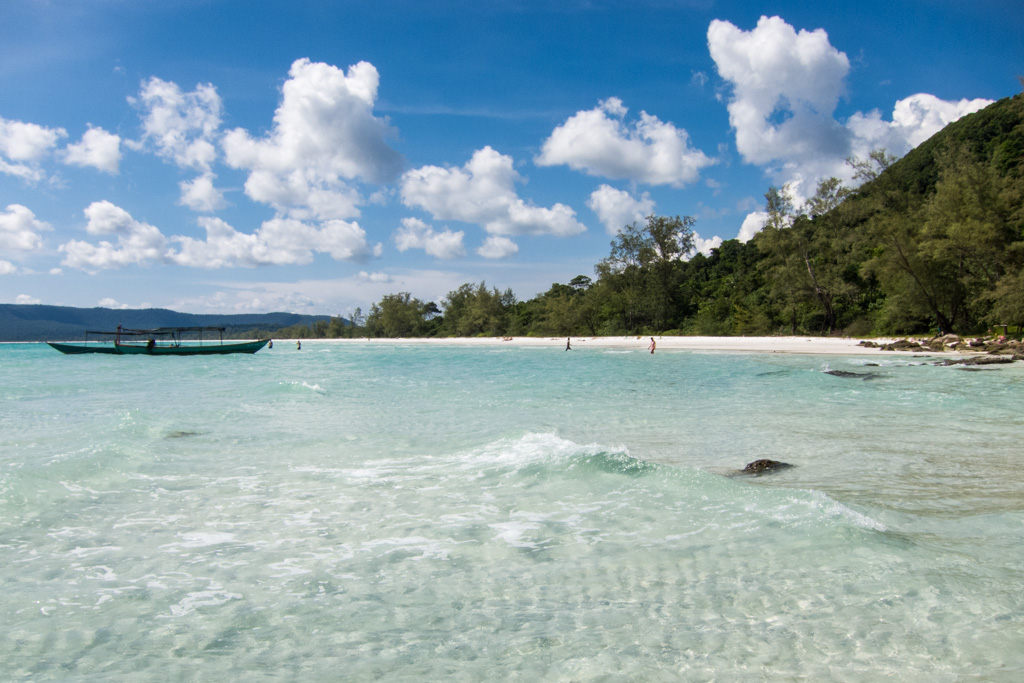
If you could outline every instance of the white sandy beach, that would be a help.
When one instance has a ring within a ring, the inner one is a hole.
[[[724,337],[690,336],[654,336],[657,350],[690,350],[732,352],[790,353],[832,355],[885,355],[902,352],[883,351],[859,345],[862,340],[858,338],[834,338],[795,336],[783,337]],[[419,344],[428,345],[519,346],[565,348],[566,337],[474,337],[470,338],[372,338],[313,340],[301,340],[305,343],[329,343],[399,345]],[[598,337],[572,336],[570,341],[573,349],[599,348],[604,349],[634,349],[647,352],[651,337],[624,336],[616,337]],[[891,339],[872,339],[875,343],[884,344],[895,340]],[[277,340],[281,344],[287,344],[289,340]]]

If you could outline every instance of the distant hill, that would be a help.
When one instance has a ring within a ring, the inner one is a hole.
[[[0,342],[27,341],[68,340],[82,339],[86,330],[113,331],[118,325],[134,329],[147,329],[161,327],[214,326],[226,328],[226,337],[251,337],[256,330],[272,334],[277,330],[296,325],[311,325],[319,321],[329,321],[330,317],[278,312],[274,313],[231,315],[182,313],[166,309],[128,309],[82,308],[41,305],[0,304]]]

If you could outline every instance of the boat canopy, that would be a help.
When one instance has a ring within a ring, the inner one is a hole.
[[[117,330],[109,331],[85,330],[85,335],[119,335],[140,336],[171,335],[183,332],[217,332],[222,334],[226,331],[226,327],[210,326],[197,326],[193,327],[164,327],[148,329],[132,329],[119,327]]]
[[[140,336],[155,335],[171,335],[183,332],[217,332],[222,333],[226,331],[226,327],[208,326],[199,326],[195,327],[164,327],[141,330],[121,328],[119,332],[123,335],[136,335]]]

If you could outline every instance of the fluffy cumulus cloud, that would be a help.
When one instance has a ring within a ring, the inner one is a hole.
[[[386,183],[398,176],[404,163],[401,156],[386,144],[393,131],[386,121],[373,115],[380,75],[372,64],[361,62],[344,71],[331,65],[300,59],[293,63],[282,92],[282,100],[275,113],[273,129],[263,138],[255,139],[242,129],[232,130],[224,136],[222,143],[227,163],[232,167],[249,171],[244,191],[252,200],[274,206],[280,215],[301,219],[338,219],[358,216],[361,199],[352,182]]]
[[[628,110],[618,98],[609,98],[591,110],[578,112],[556,128],[544,143],[541,152],[534,160],[540,166],[564,165],[590,175],[616,179],[624,179],[654,185],[684,186],[697,180],[701,169],[715,162],[691,145],[687,132],[644,112],[630,125],[624,120]]]
[[[476,251],[481,257],[494,260],[508,258],[518,253],[518,245],[509,238],[500,236],[490,236],[484,242]]]
[[[845,156],[848,146],[848,132],[831,118],[844,88],[844,80],[850,68],[846,55],[832,47],[825,31],[796,31],[779,17],[762,17],[753,31],[744,31],[726,21],[712,20],[707,33],[710,53],[721,77],[733,85],[733,96],[728,105],[730,123],[736,132],[736,146],[747,162],[761,165],[786,157],[809,158],[817,154]]]
[[[172,262],[185,266],[208,268],[236,266],[285,265],[306,264],[312,261],[315,253],[326,253],[336,260],[360,261],[381,253],[382,245],[368,246],[365,232],[358,224],[339,220],[326,221],[318,227],[295,219],[277,218],[267,221],[253,234],[239,232],[220,218],[202,217],[197,220],[206,233],[206,240],[197,240],[182,235],[170,238],[180,245],[180,249],[168,257]]]
[[[190,181],[183,181],[179,183],[181,204],[197,212],[210,213],[223,208],[227,205],[222,192],[214,186],[215,176],[211,173],[205,173]]]
[[[100,128],[90,125],[88,129],[79,142],[67,146],[64,151],[64,160],[66,164],[84,167],[91,167],[107,173],[114,174],[118,173],[121,156],[120,142],[121,138]]]
[[[199,84],[193,92],[183,92],[177,84],[154,77],[143,83],[138,99],[131,99],[142,111],[143,134],[141,141],[129,143],[134,148],[151,147],[160,156],[181,168],[209,172],[216,158],[215,140],[221,121],[222,103],[213,84]]]
[[[465,256],[466,252],[463,242],[464,235],[463,231],[454,232],[449,229],[437,232],[422,220],[415,218],[403,218],[401,227],[396,231],[395,238],[396,247],[402,252],[412,249],[421,249],[435,258],[448,260]]]
[[[0,116],[0,173],[14,176],[31,183],[39,182],[45,178],[45,174],[38,163],[56,147],[60,139],[67,136],[67,132],[62,128],[49,128],[35,124],[4,119]]]
[[[585,231],[585,227],[577,221],[575,211],[559,202],[550,208],[534,206],[519,198],[513,186],[522,179],[514,169],[512,157],[500,154],[489,146],[475,152],[469,162],[460,168],[445,168],[434,166],[426,166],[406,172],[401,179],[401,198],[406,206],[427,210],[436,220],[456,220],[479,225],[492,235],[507,235],[544,234],[567,236]]]
[[[0,252],[32,252],[42,248],[43,242],[40,233],[52,229],[50,225],[37,219],[32,211],[23,205],[11,204],[0,214]]]
[[[201,217],[196,221],[206,231],[206,240],[199,240],[186,236],[165,237],[157,227],[134,219],[127,211],[107,201],[92,203],[84,212],[87,218],[86,233],[97,236],[115,236],[116,240],[102,240],[95,244],[73,239],[59,247],[64,254],[63,265],[92,272],[134,265],[161,263],[204,268],[271,265],[309,264],[317,253],[323,253],[338,261],[361,261],[381,255],[382,244],[368,245],[365,231],[356,223],[335,219],[315,225],[289,218],[276,218],[265,222],[252,234],[239,232],[221,218]]]
[[[844,160],[851,154],[863,156],[875,148],[884,147],[899,157],[952,121],[991,103],[987,100],[944,101],[931,95],[917,94],[895,103],[892,122],[884,121],[880,112],[856,113],[843,122],[834,117],[851,64],[845,54],[831,45],[825,30],[797,31],[780,17],[761,17],[753,31],[744,31],[727,21],[712,20],[708,30],[708,46],[720,76],[733,86],[728,106],[730,123],[735,130],[737,149],[748,163],[773,166],[777,181],[805,178],[812,192],[814,181],[828,175],[844,176]]]
[[[694,253],[700,253],[706,256],[710,256],[712,250],[720,247],[723,241],[721,237],[717,236],[708,239],[702,238],[699,233],[694,232]]]
[[[116,243],[109,240],[101,240],[98,244],[77,240],[72,240],[60,246],[60,251],[64,253],[63,265],[88,271],[95,271],[165,261],[168,256],[167,239],[155,226],[136,220],[126,211],[108,201],[98,201],[89,205],[84,211],[87,221],[86,230],[91,236],[116,236]]]
[[[866,114],[858,112],[849,118],[846,125],[853,135],[853,154],[865,159],[871,150],[882,147],[899,156],[920,144],[941,130],[947,125],[968,114],[976,112],[993,102],[986,99],[962,99],[958,101],[947,101],[930,94],[918,93],[896,102],[892,115],[892,121],[885,121],[877,109]]]
[[[798,31],[778,17],[761,17],[755,28],[747,32],[726,21],[712,20],[707,33],[709,50],[720,76],[733,88],[728,103],[729,121],[735,132],[736,147],[746,162],[765,167],[774,184],[788,184],[798,204],[813,194],[820,179],[834,176],[849,182],[853,174],[845,160],[852,155],[865,158],[873,150],[883,147],[893,154],[901,156],[951,122],[991,103],[987,100],[944,101],[928,94],[916,94],[895,103],[891,122],[883,119],[881,112],[855,113],[844,121],[836,119],[836,109],[843,94],[850,63],[846,55],[831,45],[825,30]],[[750,215],[739,235],[748,239],[759,228],[757,215]]]
[[[194,210],[208,212],[224,207],[222,195],[213,185],[214,175],[212,169],[217,157],[216,143],[221,123],[222,102],[213,84],[200,84],[191,92],[184,92],[177,84],[154,77],[143,83],[138,98],[130,99],[141,110],[143,133],[140,141],[127,141],[128,146],[136,150],[151,149],[159,156],[180,168],[200,172],[199,178],[180,183],[181,196],[180,203]]]
[[[746,243],[758,232],[762,229],[767,222],[768,214],[763,211],[755,211],[748,214],[744,220],[739,231],[737,238],[740,242]]]
[[[593,192],[587,202],[587,206],[594,212],[605,227],[608,235],[616,235],[626,226],[636,222],[641,222],[648,216],[654,213],[655,203],[650,197],[649,193],[643,193],[640,198],[636,198],[628,192],[616,189],[603,183],[598,189]]]

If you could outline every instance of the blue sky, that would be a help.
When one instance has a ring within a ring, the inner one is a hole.
[[[30,0],[0,3],[0,302],[113,307],[165,307],[183,311],[233,313],[275,311],[346,315],[400,290],[436,302],[461,284],[483,281],[525,299],[593,270],[619,228],[647,214],[693,215],[701,249],[756,231],[767,187],[790,183],[796,197],[811,195],[819,178],[849,174],[844,159],[882,146],[901,156],[953,119],[1020,91],[1024,65],[1024,11],[1017,0],[869,0],[855,3],[688,0],[554,2],[165,0]]]

